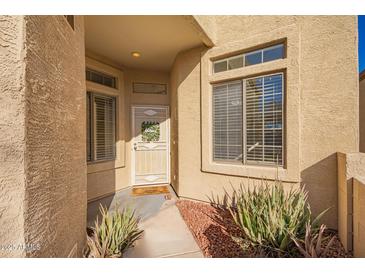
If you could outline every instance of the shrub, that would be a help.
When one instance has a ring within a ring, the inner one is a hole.
[[[285,193],[282,183],[277,182],[269,184],[264,183],[251,189],[243,189],[242,185],[230,198],[229,210],[235,222],[242,231],[245,237],[241,239],[237,239],[240,243],[245,245],[249,244],[257,246],[264,251],[268,256],[272,255],[279,256],[289,256],[295,254],[297,251],[293,238],[298,239],[303,239],[306,231],[306,225],[311,222],[311,211],[307,201],[307,192],[302,188],[292,189]],[[312,223],[313,227],[317,227],[318,220],[324,213],[323,211]],[[222,200],[226,201],[227,197]]]
[[[122,257],[124,252],[129,248],[133,246],[135,241],[141,238],[143,231],[138,228],[138,220],[135,216],[135,213],[128,208],[121,211],[117,210],[113,212],[107,212],[109,211],[100,204],[100,211],[102,218],[101,222],[97,219],[95,222],[94,227],[89,229],[90,233],[87,237],[87,245],[84,253],[86,257],[98,258],[117,257]]]
[[[299,251],[304,257],[309,258],[316,258],[325,257],[329,251],[335,240],[335,236],[333,236],[325,246],[323,249],[323,244],[322,240],[324,239],[323,234],[326,228],[326,227],[323,223],[319,230],[315,230],[313,231],[310,224],[307,224],[306,229],[305,239],[304,240],[293,238],[293,240]]]

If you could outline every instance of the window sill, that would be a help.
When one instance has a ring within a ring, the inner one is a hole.
[[[93,173],[100,172],[113,169],[121,168],[125,167],[125,166],[120,159],[116,159],[114,160],[110,160],[95,162],[88,162],[87,165],[87,172],[88,174]]]
[[[299,182],[299,175],[295,174],[289,172],[288,169],[281,166],[267,165],[248,165],[229,163],[222,163],[214,162],[206,163],[205,164],[203,160],[202,172],[220,174],[230,176],[236,176],[249,178],[260,179],[277,180],[285,182]]]

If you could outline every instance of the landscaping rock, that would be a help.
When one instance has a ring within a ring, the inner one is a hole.
[[[217,208],[207,203],[199,202],[195,202],[187,200],[179,200],[176,204],[183,218],[196,240],[205,257],[212,257],[217,258],[224,257],[228,258],[237,257],[264,257],[266,256],[251,247],[244,251],[238,243],[232,239],[231,234],[234,237],[243,237],[242,233],[235,223],[230,214],[227,210]],[[345,257],[351,257],[351,254],[346,253],[338,238],[336,231],[328,230],[325,236],[335,236],[336,239],[329,252],[328,257],[336,258]],[[329,240],[328,238],[324,243]]]

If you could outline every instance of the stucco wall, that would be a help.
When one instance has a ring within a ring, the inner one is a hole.
[[[364,180],[365,178],[361,178],[360,180],[354,179],[354,199],[353,203],[354,209],[354,216],[353,220],[354,226],[354,237],[353,241],[354,245],[354,256],[358,258],[365,258],[365,185]]]
[[[365,257],[365,183],[365,153],[338,153],[338,218],[339,222],[338,227],[339,237],[346,250],[352,251],[355,257]]]
[[[84,35],[83,17],[75,16],[75,30],[71,28],[64,16],[15,16],[2,18],[0,25],[2,29],[0,37],[1,45],[1,82],[1,92],[0,103],[1,107],[0,156],[1,161],[0,174],[1,178],[0,197],[1,219],[0,244],[24,244],[14,251],[4,254],[0,248],[0,256],[55,257],[80,256],[86,240],[86,169],[85,92]]]
[[[25,216],[26,243],[40,244],[40,250],[29,251],[28,256],[45,257],[66,257],[76,247],[76,255],[81,256],[81,251],[84,246],[86,237],[86,148],[85,144],[86,136],[85,120],[86,114],[84,43],[84,25],[82,16],[75,16],[75,29],[73,30],[63,16],[25,16],[27,53],[26,60],[26,94],[27,100],[26,121],[26,142],[27,146],[25,167],[27,174],[27,182]]]
[[[299,176],[297,180],[286,184],[296,186],[303,182],[309,192],[309,201],[315,214],[329,207],[332,209],[323,220],[331,227],[337,228],[337,178],[336,151],[351,152],[358,151],[359,140],[358,133],[358,90],[357,67],[357,22],[355,16],[320,16],[316,17],[280,16],[216,16],[216,25],[217,47],[224,47],[229,41],[238,45],[240,40],[251,39],[288,28],[296,29],[297,42],[294,46],[298,48],[298,57],[287,64],[288,74],[291,66],[299,72],[286,92],[290,93],[294,89],[299,91],[295,110],[298,114],[298,137],[291,142],[297,142],[299,148],[292,158],[298,160]],[[222,193],[223,188],[230,188],[229,184],[237,185],[241,182],[260,180],[260,175],[253,178],[201,172],[202,157],[207,157],[206,153],[201,155],[201,125],[201,82],[201,50],[195,49],[178,55],[172,71],[172,86],[177,97],[178,125],[175,138],[178,142],[178,171],[172,172],[178,174],[178,182],[173,183],[179,195],[191,198],[205,200],[211,192]],[[289,120],[286,126],[291,127],[294,121]],[[215,48],[207,50],[208,55]]]
[[[357,41],[357,16],[322,16],[320,17],[300,17],[301,29],[301,57],[300,61],[301,73],[301,81],[300,85],[301,91],[301,138],[300,142],[301,150],[301,173],[302,181],[310,192],[309,198],[314,214],[326,208],[333,207],[325,219],[332,228],[337,226],[337,198],[336,152],[357,152],[359,144],[358,111],[358,106]]]
[[[359,98],[359,115],[360,139],[360,152],[365,152],[365,73],[364,71],[362,79],[360,80],[359,87],[359,93],[360,91]]]
[[[11,245],[24,244],[24,217],[23,213],[24,207],[25,183],[24,158],[25,150],[25,100],[24,77],[24,56],[23,39],[24,29],[22,16],[0,16],[0,110],[0,208],[0,257],[20,257],[25,255],[24,249],[13,249]]]

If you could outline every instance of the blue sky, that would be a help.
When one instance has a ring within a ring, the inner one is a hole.
[[[365,15],[359,15],[358,18],[358,23],[359,41],[359,70],[360,72],[364,70],[365,68]]]

